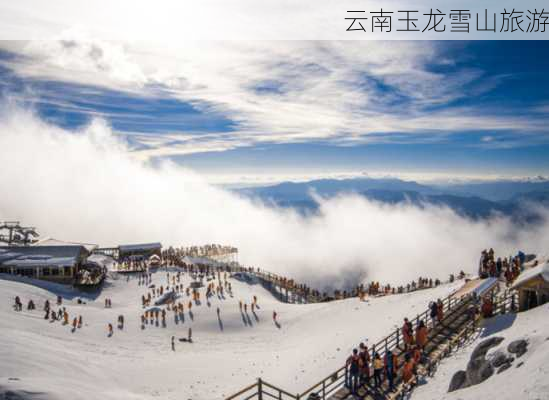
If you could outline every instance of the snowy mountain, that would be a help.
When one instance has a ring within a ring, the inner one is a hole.
[[[459,283],[402,295],[377,298],[362,302],[356,298],[326,303],[296,305],[281,303],[260,285],[252,285],[231,279],[234,296],[221,299],[214,297],[209,306],[205,301],[192,307],[193,319],[185,306],[185,319],[176,324],[170,312],[166,327],[146,325],[144,330],[140,328],[141,295],[147,292],[147,287],[138,285],[137,279],[120,278],[115,280],[110,279],[101,293],[85,294],[54,284],[40,283],[40,287],[27,283],[0,279],[0,358],[2,365],[0,376],[0,397],[8,391],[22,395],[26,399],[149,399],[153,398],[207,400],[223,398],[254,382],[260,376],[289,391],[299,392],[342,366],[351,350],[360,342],[375,343],[401,324],[403,318],[424,310],[430,300],[446,296],[458,287]],[[84,326],[71,333],[71,327],[44,320],[42,306],[47,298],[53,306],[59,293],[71,319],[82,314]],[[244,316],[239,311],[239,300],[250,303],[253,295],[259,297],[256,315],[250,312]],[[38,310],[15,312],[12,307],[15,296],[19,296],[25,306],[30,298],[35,302]],[[125,315],[125,330],[116,330],[111,338],[107,334],[107,323],[115,324],[118,315]],[[171,336],[186,337],[189,326],[193,331],[193,344],[176,341],[175,352],[170,347]],[[155,272],[152,283],[157,285],[166,283],[166,272]],[[276,327],[272,319],[273,310],[277,311],[280,328]],[[104,298],[112,298],[112,308],[104,308]],[[188,285],[191,279],[185,275],[184,284]],[[77,298],[82,298],[86,304],[78,304]],[[220,310],[220,318],[215,314],[218,306]]]

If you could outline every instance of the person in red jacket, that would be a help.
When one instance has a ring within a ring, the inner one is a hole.
[[[369,385],[370,377],[370,370],[369,366],[370,362],[370,355],[367,347],[364,343],[360,343],[359,348],[359,356],[361,360],[360,367],[360,382],[363,386],[364,384]]]
[[[441,323],[444,318],[443,303],[439,298],[437,301],[437,318],[439,323]]]
[[[405,358],[405,362],[402,369],[402,378],[405,383],[410,383],[410,382],[414,376],[414,363],[413,358],[408,355]]]
[[[416,330],[416,343],[418,347],[422,350],[423,350],[427,342],[428,329],[427,328],[423,320],[421,320],[418,327]]]
[[[412,324],[407,320],[409,319],[405,318],[404,323],[402,327],[402,334],[405,346],[405,352],[410,344],[411,344],[413,335],[413,331]]]

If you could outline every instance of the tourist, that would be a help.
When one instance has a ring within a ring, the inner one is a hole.
[[[375,388],[379,388],[382,384],[382,380],[381,376],[383,369],[383,363],[380,357],[379,353],[376,352],[374,356],[373,364],[374,372],[374,382]]]
[[[433,327],[437,326],[436,325],[438,312],[438,307],[436,302],[434,301],[433,301],[429,303],[430,315],[432,322]]]
[[[396,355],[392,353],[392,352],[389,348],[386,353],[384,358],[385,374],[388,380],[389,386],[389,391],[394,391],[394,378],[397,372],[398,368],[398,359]]]
[[[414,376],[414,362],[412,358],[411,358],[409,354],[406,354],[405,359],[405,360],[402,371],[402,378],[405,383],[410,384],[411,384],[411,381]]]
[[[370,361],[370,357],[369,352],[367,347],[364,343],[359,344],[360,353],[359,351],[360,363],[360,383],[363,384],[369,385],[370,374],[369,365]]]
[[[21,311],[22,309],[22,304],[20,299],[19,296],[16,296],[15,299],[15,303],[14,307],[15,311]]]
[[[411,344],[413,336],[413,328],[411,322],[409,322],[407,318],[404,318],[404,323],[402,327],[402,334],[404,342],[405,348],[405,352],[410,344]]]
[[[358,390],[360,366],[360,359],[358,355],[358,351],[355,347],[352,352],[352,354],[347,360],[346,364],[348,372],[347,378],[348,378],[347,382],[347,386],[350,390],[353,395],[357,394]]]
[[[427,342],[428,329],[427,328],[423,320],[421,320],[416,331],[416,344],[423,350]]]
[[[440,298],[437,301],[437,318],[438,322],[442,325],[442,321],[444,318],[443,303]]]

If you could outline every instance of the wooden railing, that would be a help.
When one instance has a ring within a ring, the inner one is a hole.
[[[257,382],[243,389],[237,393],[225,399],[226,400],[248,400],[255,399],[264,400],[268,399],[285,400],[299,400],[300,397],[287,392],[259,378]]]
[[[323,400],[328,399],[345,385],[347,379],[346,366],[343,366],[299,394],[293,395],[264,381],[260,380],[256,383],[225,399],[228,400],[243,400],[272,398],[277,399],[305,399],[313,393]],[[372,360],[376,352],[382,358],[388,349],[394,349],[400,346],[402,340],[400,328],[397,329],[375,344],[371,346],[371,353]],[[470,300],[470,296],[468,295],[457,298],[451,294],[442,301],[445,319],[449,318],[452,314],[452,312]],[[415,330],[422,319],[429,327],[430,321],[429,314],[430,310],[428,309],[410,320]],[[271,389],[274,393],[266,393],[265,388]]]
[[[312,386],[300,395],[301,398],[312,393],[317,394],[323,400],[327,399],[338,390],[345,385],[347,376],[346,366],[343,366],[335,372],[316,384]],[[400,328],[397,328],[394,332],[382,339],[371,347],[371,358],[373,359],[375,352],[379,354],[382,360],[385,354],[389,349],[393,350],[399,347],[403,341]],[[442,301],[445,320],[451,317],[452,311],[457,309],[463,304],[469,300],[469,296],[464,296],[457,298],[452,293]],[[430,310],[428,309],[410,320],[415,331],[422,320],[428,325],[432,327],[429,316]]]
[[[444,346],[435,358],[430,359],[429,366],[415,377],[416,382],[421,376],[431,375],[437,364],[444,358],[451,354],[455,349],[459,349],[477,330],[477,325],[480,315],[477,318],[469,320],[461,329],[457,335]],[[518,292],[513,290],[512,291],[506,290],[504,294],[497,297],[493,291],[488,294],[494,302],[493,316],[505,314],[511,312],[517,312],[518,308]],[[394,399],[403,398],[405,394],[412,390],[410,386],[400,385],[397,389],[392,397]]]

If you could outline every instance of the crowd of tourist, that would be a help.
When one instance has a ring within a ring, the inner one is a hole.
[[[218,257],[238,253],[238,249],[236,247],[217,244],[205,244],[207,245],[198,246],[180,247],[178,248],[170,247],[162,251],[162,258],[165,260],[174,260],[178,258],[189,257],[217,258]]]
[[[208,257],[236,252],[236,248],[218,245],[207,245],[175,249],[170,247],[162,253],[161,265],[166,268],[166,284],[154,285],[147,260],[125,260],[119,264],[119,269],[137,271],[138,286],[147,287],[140,300],[143,310],[139,316],[142,331],[148,326],[166,327],[168,317],[171,312],[175,325],[184,322],[186,310],[190,318],[195,319],[191,309],[202,305],[200,288],[204,288],[205,300],[209,307],[211,297],[216,296],[222,301],[226,295],[233,297],[232,287],[229,279],[235,272],[246,272],[260,277],[307,300],[324,301],[353,297],[365,300],[367,296],[395,295],[439,286],[442,282],[439,278],[421,277],[405,285],[396,286],[373,281],[359,285],[350,290],[335,290],[333,297],[292,279],[250,267],[246,268],[235,265],[216,267],[206,264],[190,264],[183,261],[185,256]],[[406,384],[413,385],[419,366],[429,362],[425,352],[430,330],[438,329],[444,319],[444,307],[441,299],[429,303],[430,326],[423,320],[418,321],[416,329],[406,317],[399,331],[402,339],[402,345],[393,349],[387,348],[383,357],[377,351],[370,351],[365,343],[360,343],[346,361],[346,385],[353,394],[357,394],[360,388],[370,391],[380,391],[385,384],[388,391],[394,391],[397,378]],[[520,251],[515,257],[495,257],[493,248],[482,252],[479,267],[479,278],[495,277],[505,281],[508,286],[519,276],[526,260],[526,255]],[[57,300],[58,309],[54,310],[47,299],[44,304],[45,320],[52,322],[61,321],[63,325],[72,325],[73,332],[83,326],[82,315],[74,316],[71,323],[68,311],[62,304],[62,300],[59,296]],[[254,315],[258,305],[258,298],[254,295],[250,302],[239,300],[239,308],[245,322],[249,309]],[[493,315],[493,299],[488,296],[483,298],[480,311],[485,318]],[[15,311],[22,311],[23,304],[17,295],[14,306]],[[124,330],[124,315],[118,315],[118,330]],[[188,273],[192,279],[189,285],[184,285],[182,277]],[[113,324],[109,322],[107,328],[109,338],[114,334]],[[34,310],[37,306],[29,299],[26,310]],[[178,340],[192,342],[192,331],[189,327],[188,337]],[[105,298],[105,308],[112,308],[111,298]],[[276,311],[273,311],[273,321],[279,327]],[[465,273],[461,270],[456,279],[465,279]],[[175,352],[175,337],[171,337],[171,348]],[[221,312],[218,306],[217,315],[221,325]],[[457,276],[451,274],[448,282],[453,282]],[[177,267],[171,271],[167,267]]]
[[[479,276],[482,278],[493,277],[500,278],[504,278],[508,287],[517,278],[523,269],[526,261],[526,255],[520,250],[516,256],[502,257],[495,257],[494,251],[491,247],[489,250],[482,250],[479,266]]]
[[[82,328],[83,324],[83,320],[82,315],[75,315],[71,322],[69,314],[66,307],[62,306],[62,297],[57,295],[57,303],[58,309],[54,310],[47,298],[44,302],[43,308],[44,316],[44,320],[48,321],[51,323],[59,321],[64,325],[71,325],[73,334],[78,329]],[[23,304],[19,296],[16,296],[14,303],[14,310],[19,312],[23,311]],[[26,307],[27,311],[33,311],[37,309],[34,300],[29,299]]]

